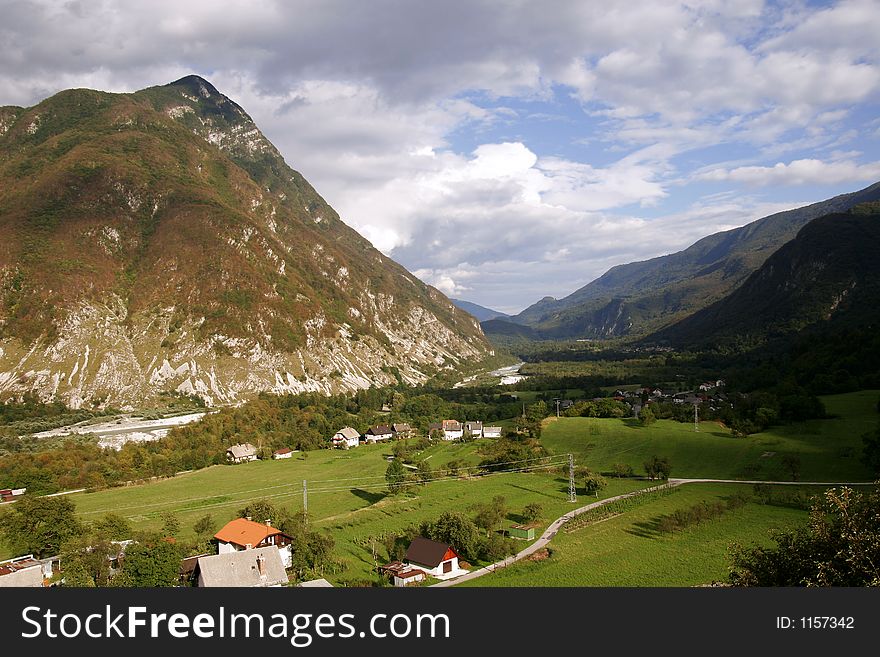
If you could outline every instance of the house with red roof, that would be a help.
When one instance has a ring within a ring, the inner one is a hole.
[[[292,538],[284,533],[279,529],[271,526],[271,520],[267,520],[263,523],[255,522],[248,518],[238,518],[229,522],[214,535],[218,546],[218,554],[275,546],[278,547],[284,566],[290,567],[292,560],[291,548]]]

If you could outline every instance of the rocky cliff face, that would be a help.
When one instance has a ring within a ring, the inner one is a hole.
[[[117,95],[84,90],[65,91],[31,108],[0,108],[0,329],[0,399],[32,391],[45,399],[58,398],[73,407],[92,405],[139,406],[165,393],[197,394],[210,404],[230,403],[261,392],[342,391],[397,382],[421,383],[439,370],[482,359],[491,352],[476,320],[380,253],[341,220],[306,181],[285,162],[242,109],[201,78],[188,77],[166,86]]]

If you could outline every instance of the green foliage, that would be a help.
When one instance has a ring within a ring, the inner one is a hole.
[[[737,586],[880,586],[880,516],[876,513],[880,503],[880,486],[868,492],[858,492],[848,487],[828,489],[823,498],[812,507],[808,525],[791,531],[774,532],[772,537],[776,547],[744,547],[739,544],[732,545],[730,581]]]
[[[276,526],[281,526],[290,520],[290,514],[284,509],[277,506],[267,499],[260,499],[252,502],[237,511],[237,515],[241,518],[250,518],[253,522],[262,523],[270,521]]]
[[[862,455],[862,461],[875,475],[880,475],[880,425],[871,432],[868,432],[862,435],[863,450]]]
[[[659,457],[654,455],[644,463],[644,469],[650,480],[657,479],[668,479],[671,470],[671,466],[667,457]]]
[[[463,558],[469,561],[477,560],[480,556],[481,540],[481,532],[474,522],[460,513],[452,512],[445,512],[434,522],[426,521],[419,526],[419,535],[432,540],[449,544]]]
[[[206,514],[196,521],[193,526],[193,530],[197,536],[201,537],[204,536],[211,536],[216,533],[217,526],[214,517],[210,514]]]
[[[505,498],[499,495],[494,497],[489,503],[480,503],[471,507],[474,514],[474,523],[479,527],[485,530],[488,536],[492,530],[499,530],[507,514],[507,510]]]
[[[64,496],[52,497],[42,497],[24,496],[0,517],[0,531],[5,543],[18,553],[31,553],[38,557],[43,557],[57,555],[64,542],[81,533],[82,527],[75,514],[75,505]]]
[[[407,471],[403,464],[399,459],[395,458],[389,464],[385,473],[385,477],[388,487],[389,493],[394,495],[404,490],[407,478]]]
[[[652,424],[656,422],[656,418],[653,412],[649,406],[645,406],[638,412],[638,418],[643,426],[647,426]]]
[[[174,513],[170,512],[164,512],[161,514],[162,524],[162,528],[161,530],[164,536],[169,537],[174,537],[179,534],[181,527],[180,521]]]
[[[657,527],[660,532],[665,534],[681,531],[699,523],[718,518],[728,511],[740,508],[748,502],[748,496],[738,494],[729,497],[726,501],[716,500],[711,502],[705,501],[684,509],[676,509],[673,513],[659,517]]]
[[[539,520],[543,514],[543,509],[542,504],[535,502],[526,505],[523,509],[520,514],[524,522],[529,523]]]
[[[618,478],[629,477],[633,476],[634,472],[632,467],[628,464],[622,463],[615,463],[612,467],[613,475]]]
[[[117,586],[142,588],[171,587],[176,586],[178,582],[181,557],[181,550],[177,544],[154,536],[150,536],[128,546],[123,557],[121,571],[113,580],[113,584]]]

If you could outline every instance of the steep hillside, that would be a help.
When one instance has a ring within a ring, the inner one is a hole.
[[[299,173],[291,169],[243,110],[200,77],[192,77],[127,95],[76,89],[62,92],[31,108],[0,108],[0,283],[0,397],[35,391],[45,398],[58,397],[73,408],[86,404],[136,405],[163,393],[199,394],[210,403],[230,402],[259,392],[338,391],[397,381],[422,382],[436,371],[483,358],[491,350],[475,320],[378,251],[344,223]]]
[[[644,334],[675,322],[725,296],[740,284],[782,245],[792,239],[805,224],[818,217],[836,212],[844,212],[857,204],[880,199],[880,182],[863,190],[800,208],[765,217],[740,228],[711,235],[700,240],[684,251],[648,260],[614,267],[599,278],[561,300],[547,297],[526,309],[511,320],[530,326],[547,338],[586,337],[597,338]]]
[[[850,214],[834,213],[814,220],[805,226],[794,239],[782,247],[730,295],[693,315],[647,338],[646,342],[667,343],[678,346],[747,349],[807,330],[815,333],[830,327],[836,330],[847,328],[865,329],[880,323],[880,204],[855,208]]]

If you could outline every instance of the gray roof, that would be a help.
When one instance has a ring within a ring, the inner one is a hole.
[[[254,455],[256,455],[257,451],[256,447],[249,443],[245,443],[243,444],[237,444],[227,449],[228,452],[235,458],[242,458]]]
[[[333,585],[325,579],[320,578],[313,580],[305,581],[298,584],[297,583],[297,587],[316,588],[329,587],[333,588]]]
[[[341,435],[345,439],[357,439],[360,437],[360,433],[355,429],[350,427],[346,427],[338,431],[336,435]]]
[[[289,580],[284,568],[279,550],[275,546],[231,552],[198,558],[199,584],[206,587],[255,587],[287,584]],[[259,573],[258,560],[261,556],[264,560],[264,577]]]

